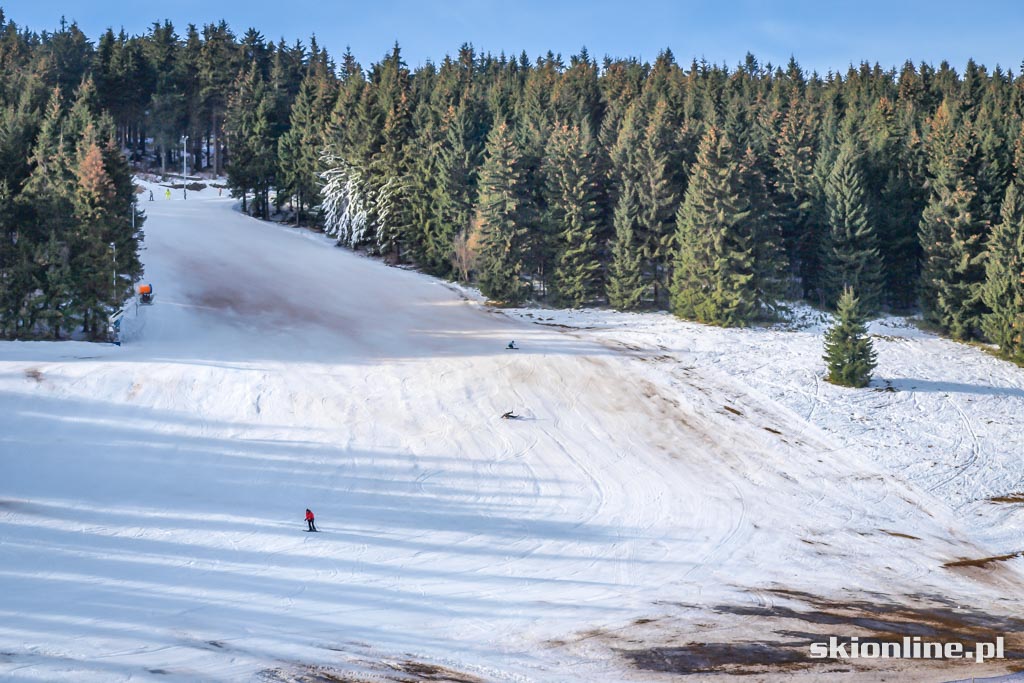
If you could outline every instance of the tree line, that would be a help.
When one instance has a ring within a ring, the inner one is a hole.
[[[682,67],[667,49],[651,65],[634,59],[594,59],[584,50],[567,61],[551,53],[535,60],[476,53],[471,46],[410,71],[397,47],[365,70],[346,51],[338,67],[324,53],[311,58],[281,134],[275,138],[274,83],[254,61],[239,72],[234,96],[228,98],[229,149],[245,150],[249,177],[235,167],[239,157],[230,157],[228,172],[238,190],[251,189],[265,211],[274,186],[277,206],[294,199],[298,212],[346,245],[415,264],[436,275],[475,282],[490,299],[513,305],[534,297],[565,306],[609,305],[622,310],[664,307],[685,318],[721,325],[744,325],[776,315],[780,301],[803,299],[834,310],[846,289],[855,291],[862,312],[920,308],[931,325],[958,339],[988,339],[1019,361],[1024,355],[1024,127],[1024,77],[968,62],[961,75],[950,66],[906,63],[898,71],[864,63],[843,73],[807,74],[792,58],[784,68],[760,64],[751,54],[735,69],[696,61]]]
[[[55,33],[34,34],[6,21],[0,9],[0,186],[0,338],[39,338],[62,339],[76,334],[88,339],[105,340],[108,336],[108,318],[131,294],[142,269],[138,254],[143,218],[136,210],[132,172],[116,137],[116,124],[104,107],[102,93],[88,70],[78,70],[74,58],[88,42],[73,25]]]
[[[223,23],[188,28],[183,38],[165,21],[139,37],[106,32],[94,48],[74,27],[38,37],[9,27],[0,46],[6,65],[11,43],[25,66],[50,53],[48,83],[68,98],[89,78],[121,146],[138,158],[165,167],[176,162],[184,134],[191,167],[224,172],[245,210],[266,218],[279,211],[336,237],[339,243],[419,266],[432,274],[476,283],[493,300],[515,305],[530,297],[566,306],[609,305],[622,310],[666,308],[685,318],[723,325],[744,325],[775,315],[781,301],[801,299],[832,308],[849,287],[867,312],[920,308],[928,322],[958,339],[987,339],[1018,360],[1024,352],[1024,199],[1024,77],[969,61],[964,69],[911,62],[890,70],[866,62],[842,72],[806,73],[793,58],[784,66],[759,63],[751,54],[735,67],[696,61],[681,65],[667,49],[651,63],[629,58],[594,59],[585,49],[567,59],[550,53],[536,59],[479,53],[465,44],[454,54],[410,70],[397,46],[365,69],[348,50],[337,61],[317,44],[270,42],[252,28],[239,38]]]

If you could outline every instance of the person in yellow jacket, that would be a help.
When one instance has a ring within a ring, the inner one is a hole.
[[[169,200],[171,199],[171,192],[170,188],[167,188],[165,194],[166,199]]]

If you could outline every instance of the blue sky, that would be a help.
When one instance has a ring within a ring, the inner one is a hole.
[[[364,65],[377,60],[397,39],[411,67],[456,51],[462,42],[472,42],[478,49],[515,54],[524,49],[533,57],[550,49],[567,57],[585,45],[593,56],[636,56],[650,61],[667,45],[684,64],[694,57],[735,66],[749,50],[762,62],[784,63],[794,54],[803,67],[824,72],[868,59],[886,66],[900,65],[908,58],[936,63],[945,58],[959,70],[969,57],[991,67],[997,63],[1018,72],[1024,55],[1024,1],[994,0],[913,2],[868,0],[856,2],[821,0],[728,1],[600,0],[566,2],[534,0],[484,0],[359,2],[291,0],[273,3],[233,0],[150,2],[116,0],[0,0],[9,19],[37,30],[56,28],[62,14],[75,20],[92,39],[109,26],[143,34],[154,20],[170,19],[182,34],[188,23],[204,24],[224,18],[239,35],[252,25],[272,40],[284,36],[289,43],[313,35],[336,56],[348,45]]]

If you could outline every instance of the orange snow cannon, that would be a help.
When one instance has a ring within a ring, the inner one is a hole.
[[[147,283],[148,284],[140,284],[137,289],[141,303],[148,305],[153,303],[153,290],[152,285]]]

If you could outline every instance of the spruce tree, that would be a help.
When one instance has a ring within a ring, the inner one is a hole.
[[[269,192],[275,180],[275,171],[278,165],[275,156],[276,149],[271,118],[273,114],[274,100],[265,81],[259,71],[258,64],[254,61],[236,83],[237,90],[230,99],[226,117],[225,129],[232,153],[227,168],[229,186],[242,194],[244,211],[246,207],[246,193],[253,191],[252,213],[265,219],[269,219]]]
[[[972,170],[976,178],[978,193],[979,219],[988,225],[993,225],[1000,219],[1001,205],[1012,174],[1012,159],[1013,153],[1012,140],[1007,140],[1003,131],[1004,121],[995,109],[1006,105],[997,104],[987,99],[978,109],[978,113],[973,125],[978,144],[978,155]]]
[[[520,151],[524,193],[524,216],[530,216],[531,222],[523,226],[526,230],[526,251],[524,255],[524,269],[539,288],[541,294],[547,295],[555,268],[558,251],[558,227],[551,220],[546,206],[545,183],[542,167],[546,146],[555,124],[551,99],[562,63],[549,54],[527,73],[522,91],[516,102],[515,129],[517,146]]]
[[[828,370],[827,381],[842,386],[860,388],[868,385],[877,360],[871,339],[868,335],[863,316],[853,290],[848,286],[838,300],[836,323],[825,334],[825,359]]]
[[[994,227],[988,246],[988,258],[986,264],[986,280],[982,288],[982,297],[990,310],[982,317],[982,328],[989,340],[998,345],[1000,355],[1024,364],[1024,200],[1018,183],[1014,182],[1008,186],[1002,206],[1000,222]]]
[[[545,197],[547,220],[556,232],[555,249],[555,270],[552,282],[555,300],[562,306],[577,307],[594,298],[599,289],[600,264],[597,259],[596,233],[599,219],[593,141],[576,126],[561,125],[555,127],[548,141],[542,170],[546,180]]]
[[[261,80],[256,63],[254,61],[245,72],[240,73],[228,103],[225,125],[225,131],[232,154],[226,170],[228,183],[236,196],[241,195],[243,212],[247,210],[248,193],[254,190],[256,183],[256,152],[253,135],[257,102],[257,91]]]
[[[438,158],[442,149],[441,137],[443,133],[442,124],[428,101],[419,100],[413,116],[413,128],[417,131],[407,147],[408,167],[410,225],[415,226],[414,238],[408,246],[406,255],[430,273],[442,277],[450,272],[451,239],[444,240],[448,245],[434,252],[431,245],[443,240],[431,240],[442,233],[450,235],[448,226],[442,226],[440,217],[439,168]]]
[[[962,119],[958,123],[948,103],[944,101],[932,119],[928,143],[928,168],[930,196],[919,225],[919,236],[923,253],[921,302],[926,318],[958,339],[971,338],[980,327],[984,306],[981,296],[981,284],[985,278],[982,239],[987,226],[979,219],[979,200],[974,179],[970,172],[975,156],[975,144],[970,122]]]
[[[490,299],[512,305],[520,303],[526,298],[526,289],[521,279],[523,265],[526,231],[524,227],[526,194],[518,149],[508,124],[502,121],[493,128],[488,138],[485,161],[481,170],[479,188],[478,214],[481,227],[481,247],[479,269],[479,280],[482,293]]]
[[[678,250],[672,290],[672,310],[678,316],[706,323],[728,326],[741,326],[749,323],[757,314],[755,259],[756,251],[750,200],[744,189],[738,154],[732,141],[715,126],[710,126],[702,138],[683,202],[677,214],[677,236]]]
[[[814,135],[814,119],[805,101],[795,92],[789,101],[775,149],[775,179],[774,188],[777,196],[785,246],[789,262],[799,268],[801,255],[807,250],[803,245],[816,242],[816,237],[810,233],[814,229],[813,217],[815,140]]]
[[[476,107],[475,103],[463,101],[456,109],[449,109],[442,122],[444,136],[435,160],[436,170],[434,197],[437,215],[424,226],[424,247],[426,264],[437,274],[450,273],[452,246],[457,235],[468,233],[473,214],[473,204],[476,193],[476,178],[481,150],[478,143],[474,138],[473,111]]]
[[[288,128],[277,141],[277,159],[280,181],[278,202],[285,196],[293,198],[296,224],[300,223],[305,207],[317,204],[319,185],[318,175],[321,170],[320,158],[326,145],[325,134],[328,120],[335,103],[335,87],[332,76],[316,65],[320,62],[313,61],[304,78],[290,111]]]
[[[632,181],[627,180],[622,188],[615,210],[613,219],[615,234],[611,255],[606,293],[610,306],[623,311],[635,310],[641,306],[646,288],[642,275],[642,254],[636,238],[637,218],[639,211],[636,194]]]
[[[877,311],[880,301],[880,260],[875,230],[870,217],[861,164],[861,154],[852,140],[848,140],[842,147],[825,187],[826,208],[829,231],[823,245],[823,262],[825,266],[823,288],[827,305],[834,307],[847,286],[858,292],[861,309],[868,313]]]
[[[73,332],[76,325],[76,309],[73,302],[76,286],[70,260],[70,249],[65,241],[58,239],[56,232],[51,232],[47,243],[36,248],[35,263],[41,268],[41,276],[35,281],[42,287],[28,300],[40,303],[33,318],[33,323],[40,322],[44,325],[51,339],[58,340],[64,338],[66,332]]]
[[[639,212],[638,219],[639,230],[638,237],[642,246],[647,271],[646,276],[648,283],[652,285],[656,304],[662,298],[672,258],[675,233],[672,228],[673,216],[679,205],[679,186],[672,167],[672,147],[673,139],[670,129],[670,118],[668,101],[659,100],[652,109],[645,128],[642,142],[635,158]]]
[[[404,245],[410,247],[412,251],[422,253],[422,234],[418,226],[413,224],[410,197],[412,191],[410,173],[411,160],[410,155],[411,120],[407,95],[403,92],[395,101],[393,109],[387,113],[382,131],[382,147],[369,166],[371,181],[376,183],[377,202],[372,209],[378,253],[392,256],[396,262],[402,262]]]
[[[101,149],[96,139],[94,129],[90,126],[80,143],[75,173],[77,182],[74,198],[74,210],[78,225],[76,230],[68,236],[69,260],[74,292],[73,299],[74,313],[86,334],[95,339],[105,336],[105,320],[116,303],[117,291],[111,278],[112,258],[110,243],[114,235],[114,225],[118,218],[115,186],[105,166]]]
[[[749,230],[754,247],[754,291],[755,317],[774,317],[779,309],[779,303],[786,295],[789,283],[789,268],[782,226],[784,215],[776,204],[756,154],[752,148],[748,147],[739,162],[739,172],[742,191],[750,203],[748,218]]]

